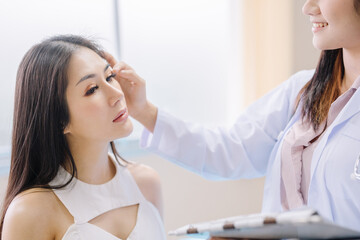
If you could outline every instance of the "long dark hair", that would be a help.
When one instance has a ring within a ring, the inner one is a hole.
[[[302,116],[309,121],[315,130],[319,128],[320,124],[326,119],[331,105],[341,93],[341,86],[344,75],[344,67],[342,53],[342,49],[338,49],[334,50],[326,50],[321,53],[320,61],[312,78],[303,88],[300,92],[301,97],[298,98],[303,102],[302,109]]]
[[[322,51],[315,73],[311,80],[306,84],[300,92],[298,98],[303,103],[302,108],[302,116],[310,122],[314,129],[318,129],[320,125],[327,117],[331,105],[340,95],[345,71],[343,59],[343,49],[336,49],[334,50],[326,50]],[[360,16],[360,0],[354,0],[353,4],[356,11]]]
[[[13,121],[12,144],[11,163],[7,190],[2,211],[0,227],[0,239],[2,232],[4,217],[9,205],[16,195],[26,190],[37,187],[52,189],[61,188],[69,184],[77,172],[74,160],[64,134],[64,130],[69,122],[69,112],[65,95],[68,82],[67,71],[72,54],[80,47],[86,47],[96,52],[99,56],[104,57],[101,48],[91,41],[83,37],[72,35],[62,35],[50,38],[34,46],[26,53],[19,66],[16,80],[15,101]],[[48,186],[48,183],[54,179],[60,166],[64,166],[66,160],[69,166],[72,177],[65,185],[57,186]],[[111,148],[117,160],[118,154],[112,141]]]

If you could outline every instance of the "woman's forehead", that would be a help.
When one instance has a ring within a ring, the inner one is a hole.
[[[75,51],[72,56],[70,61],[70,65],[76,65],[80,66],[95,65],[100,64],[105,65],[103,64],[107,62],[102,58],[95,52],[89,48],[81,47]]]
[[[88,48],[82,47],[81,47],[75,51],[71,57],[68,70],[68,76],[70,83],[72,80],[76,81],[76,79],[80,79],[82,77],[87,74],[95,74],[98,70],[103,70],[105,65],[107,64],[105,59],[101,58],[97,53],[92,50]]]

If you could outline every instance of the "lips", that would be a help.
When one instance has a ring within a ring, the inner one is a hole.
[[[113,122],[119,122],[123,121],[128,118],[127,108],[125,108],[121,110],[116,116],[113,120]]]

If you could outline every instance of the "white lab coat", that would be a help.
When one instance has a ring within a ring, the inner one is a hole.
[[[299,107],[294,114],[296,98],[300,90],[312,77],[314,70],[299,72],[275,89],[250,106],[242,113],[233,126],[229,129],[222,128],[208,129],[195,124],[186,123],[160,110],[155,127],[154,134],[144,130],[141,138],[140,145],[187,169],[210,179],[229,179],[250,178],[266,176],[264,191],[263,212],[276,212],[282,210],[280,195],[280,151],[284,137],[289,129],[300,117]],[[355,93],[331,125],[327,128],[313,154],[311,166],[311,178],[308,197],[308,206],[315,208],[324,217],[346,227],[360,230],[360,180],[355,180],[351,177],[356,159],[360,153],[360,88]]]

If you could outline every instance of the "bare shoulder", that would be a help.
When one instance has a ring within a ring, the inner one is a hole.
[[[138,163],[134,163],[132,162],[127,165],[128,170],[129,170],[137,183],[146,184],[152,185],[147,187],[151,187],[153,185],[160,185],[160,178],[158,173],[152,168],[146,165]]]
[[[152,168],[143,164],[135,163],[130,163],[126,166],[130,172],[135,180],[138,186],[145,198],[149,201],[157,208],[162,216],[162,207],[163,209],[162,197],[161,182],[159,174]]]
[[[57,201],[52,191],[50,190],[38,188],[34,188],[23,192],[17,195],[10,204],[4,219],[2,238],[11,240],[12,239],[54,239],[55,234],[54,230],[54,216],[56,212]]]
[[[132,175],[143,194],[146,198],[151,194],[149,193],[156,191],[161,190],[161,183],[160,178],[157,172],[152,168],[148,166],[142,164],[136,163],[131,163],[126,166]]]

